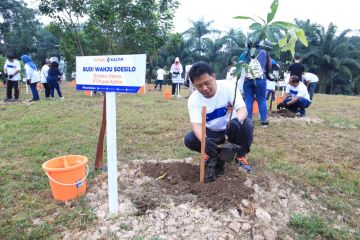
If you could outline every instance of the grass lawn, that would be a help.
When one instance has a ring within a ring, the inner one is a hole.
[[[69,86],[63,88],[65,100],[44,100],[31,104],[25,102],[20,104],[0,104],[0,239],[24,239],[61,238],[63,229],[83,228],[90,225],[96,217],[84,198],[67,204],[55,202],[52,198],[47,178],[41,167],[42,163],[54,157],[72,154],[79,154],[88,157],[93,170],[96,148],[102,113],[102,96],[86,97],[83,92],[77,92]],[[309,195],[314,193],[326,208],[343,216],[341,222],[345,227],[331,235],[331,238],[348,238],[350,229],[360,229],[360,181],[360,97],[316,95],[314,101],[308,112],[308,117],[323,120],[316,123],[308,123],[304,121],[274,122],[264,130],[256,120],[254,144],[248,158],[259,168],[256,174],[270,174],[294,181],[297,187]],[[187,110],[187,102],[184,98],[164,101],[160,92],[150,92],[144,95],[117,95],[117,127],[119,164],[136,159],[156,159],[183,158],[196,155],[185,148],[183,144],[183,136],[190,128]],[[322,224],[309,224],[310,220],[303,216],[294,215],[291,226],[305,239],[311,239],[315,236],[326,238],[335,230],[330,226],[341,223],[326,216],[314,216],[314,219]],[[0,88],[1,99],[5,97],[5,88]],[[89,187],[96,173],[91,171]],[[30,95],[23,94],[24,99],[30,99]],[[314,226],[321,228],[313,230]]]

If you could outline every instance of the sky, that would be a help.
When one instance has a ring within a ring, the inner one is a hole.
[[[259,16],[266,19],[267,12],[269,11],[272,0],[223,0],[219,1],[215,0],[179,0],[180,5],[176,12],[174,23],[174,31],[181,33],[191,27],[190,20],[197,20],[203,17],[205,21],[215,20],[212,25],[215,29],[226,31],[232,28],[246,30],[251,21],[231,19],[235,16],[243,15],[248,16]],[[310,19],[310,20],[327,27],[331,21],[338,26],[338,30],[341,31],[349,28],[353,30],[360,29],[359,13],[360,1],[354,0],[280,0],[278,10],[274,20],[278,20],[292,22],[294,18],[302,20]]]
[[[195,21],[202,18],[206,21],[214,20],[212,27],[219,30],[226,31],[232,28],[238,29],[239,28],[245,31],[251,22],[242,20],[233,19],[234,16],[244,15],[247,16],[259,16],[265,19],[270,7],[272,0],[206,0],[179,0],[180,5],[175,14],[173,31],[181,33],[191,27],[190,19]],[[360,1],[354,0],[279,0],[279,5],[277,13],[274,20],[278,20],[292,22],[295,17],[301,20],[311,19],[310,20],[326,27],[332,22],[338,26],[338,32],[349,28],[353,30],[359,30],[360,26],[359,15]],[[39,0],[24,0],[32,7],[37,7]],[[45,24],[52,19],[44,17],[42,19]]]

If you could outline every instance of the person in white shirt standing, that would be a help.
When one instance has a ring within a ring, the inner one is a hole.
[[[20,73],[21,69],[21,66],[18,60],[16,60],[15,56],[11,54],[10,54],[8,55],[7,56],[7,60],[5,61],[4,68],[4,72],[7,77],[7,88],[6,97],[3,101],[10,101],[13,99],[12,96],[12,90],[14,87],[14,100],[17,101],[19,100],[20,91],[19,88],[19,82],[21,79]]]
[[[156,89],[159,83],[160,87],[159,90],[161,91],[164,78],[164,76],[166,73],[164,69],[163,68],[159,68],[157,71],[157,79],[155,84],[156,84],[154,89]]]
[[[186,98],[190,97],[190,96],[194,91],[195,90],[193,84],[190,80],[190,78],[189,73],[192,66],[191,64],[187,64],[185,67],[185,80],[187,84],[188,82],[188,90],[189,94]]]
[[[46,61],[45,65],[41,68],[40,77],[41,82],[45,90],[45,97],[48,99],[50,96],[50,87],[47,82],[47,78],[49,69],[51,63],[50,59],[46,59]]]
[[[292,75],[289,80],[289,83],[286,88],[285,94],[283,97],[283,101],[277,105],[278,110],[282,109],[280,108],[285,108],[295,113],[299,113],[301,117],[305,116],[306,111],[304,110],[310,106],[311,102],[309,94],[307,88],[300,80],[296,75]]]
[[[31,100],[30,101],[30,102],[34,101],[38,101],[40,100],[39,95],[37,89],[37,84],[40,80],[40,79],[36,66],[28,55],[22,55],[21,58],[25,65],[25,72],[27,83],[30,87],[33,95]]]
[[[252,122],[248,117],[246,106],[238,90],[234,106],[232,106],[235,98],[235,86],[232,81],[217,81],[212,67],[206,62],[201,61],[196,63],[191,67],[189,75],[192,82],[196,90],[190,96],[188,102],[188,108],[192,130],[185,136],[184,141],[185,146],[194,151],[200,152],[201,142],[200,143],[202,129],[201,125],[202,121],[202,106],[206,106],[206,130],[205,151],[207,156],[205,178],[206,182],[214,181],[222,173],[224,164],[219,155],[220,150],[218,145],[224,143],[227,137],[229,142],[240,146],[236,151],[235,161],[242,167],[248,171],[252,171],[251,167],[245,158],[245,156],[250,150],[253,138],[253,126]],[[233,109],[234,113],[230,120],[230,109]]]
[[[306,85],[308,89],[310,97],[311,102],[312,101],[315,90],[318,83],[319,79],[314,73],[310,72],[305,72],[303,76],[302,76],[304,81],[306,82]]]

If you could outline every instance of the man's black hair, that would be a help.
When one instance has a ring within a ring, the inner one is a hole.
[[[297,55],[293,58],[296,60],[300,60],[301,59],[299,55]]]
[[[190,67],[189,76],[192,83],[193,83],[195,79],[199,77],[204,74],[207,74],[212,75],[214,72],[213,68],[207,63],[203,61],[199,61],[192,65],[191,69]]]
[[[15,59],[17,58],[13,55],[15,54],[7,54],[7,58],[10,59]]]
[[[289,81],[290,83],[290,81],[298,83],[300,80],[298,76],[294,75],[292,75],[291,77],[290,75]]]

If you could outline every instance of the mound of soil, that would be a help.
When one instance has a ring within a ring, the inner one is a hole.
[[[175,162],[171,163],[144,163],[142,166],[142,172],[146,175],[154,179],[163,190],[165,194],[176,196],[181,196],[185,194],[192,194],[197,196],[197,201],[206,207],[215,210],[223,210],[233,208],[237,208],[238,210],[242,199],[250,198],[250,196],[253,192],[253,189],[247,187],[243,184],[246,179],[246,173],[239,171],[239,167],[234,165],[225,165],[225,170],[223,175],[219,177],[213,182],[202,184],[199,181],[199,166],[194,165],[182,162]],[[138,201],[137,200],[137,205],[146,205]],[[160,179],[156,180],[155,179],[164,176]]]
[[[296,117],[296,113],[294,113],[290,111],[287,109],[282,109],[277,111],[273,111],[269,114],[271,118],[272,117],[279,117],[290,118],[294,118]]]

